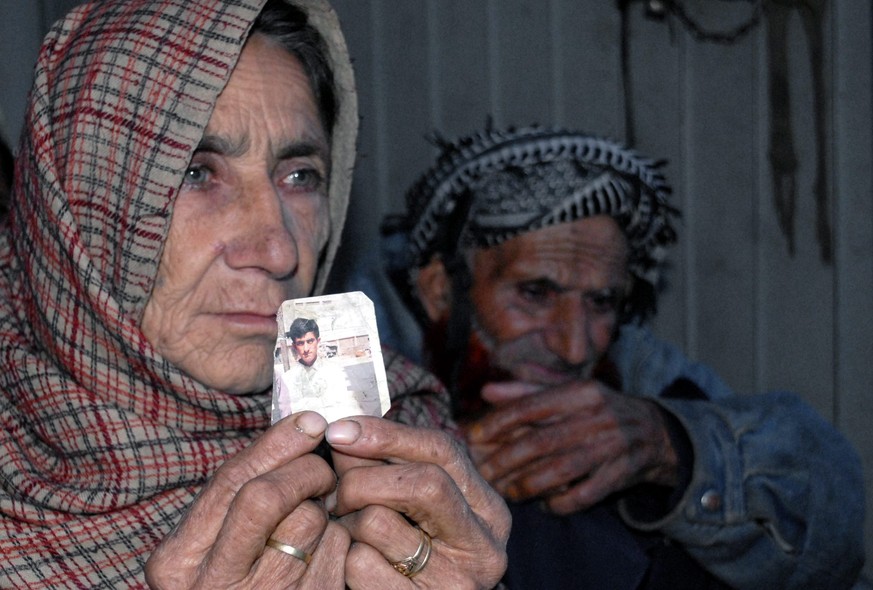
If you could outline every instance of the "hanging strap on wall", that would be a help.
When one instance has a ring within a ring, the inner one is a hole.
[[[735,2],[746,1],[753,5],[750,16],[735,27],[722,31],[708,30],[691,17],[680,0],[617,0],[621,16],[621,63],[624,98],[626,142],[632,146],[635,140],[635,119],[633,108],[629,50],[630,39],[629,8],[635,1],[644,3],[647,17],[663,20],[671,14],[696,41],[720,44],[733,44],[753,30],[765,15],[769,71],[768,88],[770,119],[768,158],[770,163],[774,207],[779,226],[787,241],[789,254],[793,256],[795,252],[798,162],[793,131],[789,73],[788,36],[789,19],[796,12],[801,20],[809,51],[810,70],[812,79],[815,164],[815,175],[812,191],[816,206],[816,234],[821,260],[828,265],[833,260],[833,243],[828,178],[826,95],[823,63],[824,37],[823,24],[826,0],[723,0]]]

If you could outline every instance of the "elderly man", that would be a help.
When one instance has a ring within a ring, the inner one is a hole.
[[[277,311],[284,300],[320,292],[337,247],[345,216],[355,152],[357,114],[351,65],[335,14],[323,0],[94,0],[77,8],[51,30],[40,52],[21,142],[8,220],[0,239],[0,586],[27,588],[230,588],[489,587],[498,582],[505,566],[509,512],[448,433],[454,427],[442,411],[447,405],[432,377],[396,356],[386,357],[393,421],[365,416],[328,424],[314,412],[299,412],[269,426]],[[333,453],[331,462],[314,452],[325,441]]]
[[[514,588],[841,588],[850,587],[862,563],[863,496],[859,461],[846,440],[797,398],[788,394],[736,396],[706,367],[688,362],[676,349],[656,340],[642,324],[653,312],[665,248],[676,240],[668,188],[657,165],[622,146],[581,134],[533,127],[500,131],[489,129],[444,147],[436,164],[408,191],[406,214],[386,220],[385,233],[408,238],[408,247],[391,258],[401,262],[389,270],[404,297],[425,326],[425,355],[450,388],[478,469],[509,501],[514,520],[506,581]]]

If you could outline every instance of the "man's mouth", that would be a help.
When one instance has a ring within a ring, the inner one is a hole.
[[[548,385],[556,385],[570,380],[570,377],[565,372],[546,365],[535,363],[521,363],[514,368],[513,373],[516,378],[523,381]]]

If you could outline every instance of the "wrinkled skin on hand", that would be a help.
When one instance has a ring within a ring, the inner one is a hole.
[[[611,494],[645,482],[673,486],[677,485],[677,459],[660,409],[652,401],[616,392],[598,381],[588,380],[547,387],[517,381],[487,384],[481,394],[493,407],[481,418],[464,425],[472,455],[481,474],[507,499],[517,501],[540,498],[548,509],[557,514],[569,514],[592,506]]]
[[[331,523],[322,502],[314,499],[325,495],[335,489],[336,476],[326,462],[312,452],[322,439],[327,424],[319,414],[304,411],[278,423],[249,447],[227,461],[214,475],[174,531],[163,540],[145,565],[146,580],[150,587],[159,589],[290,588],[343,588],[343,560],[350,544],[348,532],[335,523]],[[265,546],[270,536],[314,555],[308,567],[303,561]]]
[[[467,295],[475,313],[464,364],[456,377],[450,367],[435,366],[438,374],[457,388],[462,402],[480,397],[491,407],[461,409],[461,419],[471,420],[466,427],[472,455],[482,475],[509,500],[541,499],[555,513],[566,514],[587,508],[611,494],[642,482],[676,485],[676,459],[662,413],[652,401],[615,392],[592,378],[616,334],[621,306],[630,288],[627,240],[617,222],[609,216],[598,215],[525,232],[491,247],[471,249],[467,256],[472,282]],[[432,326],[427,338],[432,352],[439,351],[439,336],[444,342],[456,295],[448,268],[438,256],[418,272],[417,291]],[[484,386],[477,382],[477,371],[490,379]]]
[[[409,427],[378,418],[360,417],[327,425],[319,415],[303,411],[278,422],[256,442],[220,467],[175,530],[165,538],[146,564],[146,579],[151,588],[302,588],[493,588],[506,570],[506,548],[511,518],[503,500],[479,475],[462,446],[440,431]],[[415,524],[432,536],[432,553],[424,569],[413,578],[406,578],[390,564],[414,554],[421,540]],[[265,545],[270,537],[312,554],[310,565]],[[333,447],[336,473],[324,460],[312,452],[324,437]]]
[[[358,417],[332,424],[326,436],[334,451],[334,464],[340,477],[336,493],[327,499],[327,504],[349,531],[354,541],[346,563],[346,582],[350,588],[494,588],[506,569],[506,545],[512,519],[504,502],[479,475],[463,447],[441,431],[414,428],[371,417]],[[412,555],[421,541],[410,520],[432,536],[433,548],[425,569],[411,579],[400,574],[389,564]]]

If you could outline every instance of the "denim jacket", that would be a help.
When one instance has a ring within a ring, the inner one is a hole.
[[[853,586],[863,562],[864,487],[859,457],[846,439],[797,396],[786,392],[737,396],[709,367],[689,361],[677,348],[659,340],[645,327],[625,325],[609,354],[619,371],[625,393],[651,397],[685,429],[693,457],[689,483],[674,505],[661,514],[641,516],[623,499],[619,511],[627,524],[642,531],[657,531],[677,542],[706,569],[736,589],[818,589],[837,590]],[[707,400],[667,399],[662,394],[679,378],[689,379],[705,393]]]

